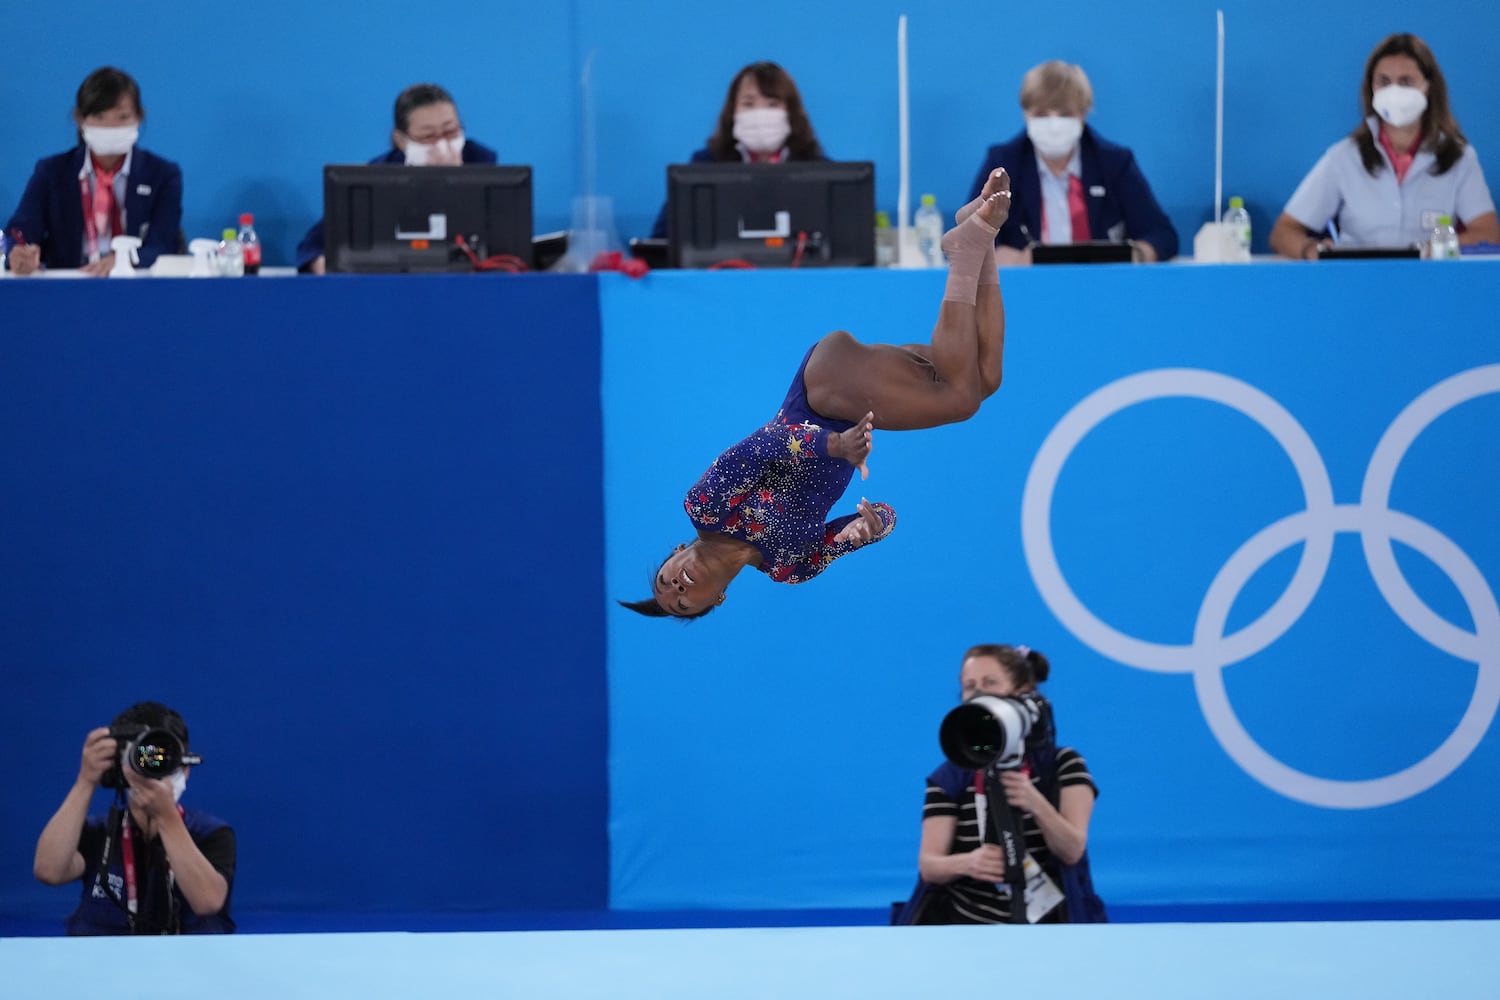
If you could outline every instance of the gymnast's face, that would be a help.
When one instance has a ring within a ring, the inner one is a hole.
[[[660,568],[653,583],[654,595],[659,605],[672,616],[685,617],[697,615],[723,603],[725,597],[724,590],[732,576],[726,578],[722,569],[711,567],[699,557],[695,547],[680,543]]]

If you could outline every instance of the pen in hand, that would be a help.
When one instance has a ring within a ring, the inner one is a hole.
[[[40,247],[29,243],[21,230],[17,227],[13,227],[10,234],[14,242],[6,256],[6,264],[13,273],[20,275],[30,274],[39,269],[41,261]]]

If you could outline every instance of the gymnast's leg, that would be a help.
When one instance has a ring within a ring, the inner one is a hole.
[[[979,338],[979,363],[985,398],[993,394],[1001,384],[1004,340],[1004,308],[992,243],[980,272],[977,296],[977,331]],[[1003,168],[997,168],[988,178],[980,196],[959,210],[954,219],[961,223],[988,199],[1001,195],[1008,210],[1010,197],[1010,180]]]
[[[913,349],[887,344],[864,345],[842,330],[825,336],[811,356],[804,375],[809,404],[816,412],[831,418],[856,421],[873,411],[877,428],[893,430],[921,429],[966,420],[999,383],[999,349],[1003,344],[1003,315],[1000,311],[998,284],[986,287],[986,312],[979,311],[980,283],[985,272],[994,280],[993,241],[1009,210],[1008,191],[995,191],[943,237],[943,249],[949,260],[947,283],[930,344]],[[981,332],[981,322],[989,323],[998,316],[998,322]]]

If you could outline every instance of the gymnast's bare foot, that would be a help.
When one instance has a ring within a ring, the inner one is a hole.
[[[992,170],[981,192],[980,196],[959,209],[955,216],[955,223],[961,223],[977,210],[987,200],[1004,191],[1006,200],[1008,213],[1009,187],[1009,177],[1003,167]]]
[[[1011,204],[1010,180],[1007,174],[1001,169],[991,176],[985,187],[981,205],[976,212],[977,216],[998,231],[1008,217]]]

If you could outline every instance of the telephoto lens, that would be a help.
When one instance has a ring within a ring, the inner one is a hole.
[[[958,767],[970,770],[993,768],[1002,770],[1019,768],[1024,758],[1026,739],[1040,713],[1035,700],[1006,696],[981,695],[951,710],[941,723],[939,735],[940,744],[946,758]]]

